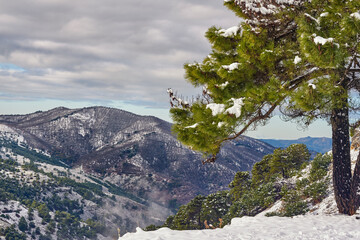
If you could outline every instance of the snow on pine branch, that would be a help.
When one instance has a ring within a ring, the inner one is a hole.
[[[228,87],[229,82],[227,81],[224,83],[219,85],[215,85],[221,89],[224,89],[227,85]]]
[[[316,85],[312,83],[310,83],[307,85],[313,89],[316,89]]]
[[[294,61],[295,66],[296,65],[302,61],[302,60],[299,56],[295,56]]]
[[[277,14],[282,11],[292,11],[302,5],[306,1],[302,0],[234,0],[235,4],[241,8],[241,12],[246,16],[245,21],[247,23],[252,27],[252,32],[258,33],[258,27],[266,27],[271,33],[276,35],[285,31],[291,31],[294,27],[291,23],[287,24],[283,24],[281,23],[291,21],[291,17],[284,15],[282,15],[280,19]],[[289,27],[292,29],[287,29]]]
[[[215,116],[224,112],[225,110],[225,106],[224,104],[210,103],[206,105],[206,109],[210,109],[212,111],[212,115]]]
[[[233,37],[238,34],[239,30],[240,30],[242,29],[238,26],[234,26],[232,27],[231,27],[227,29],[221,29],[216,32],[218,34],[223,37]]]
[[[360,13],[358,12],[354,12],[356,13],[351,13],[353,14],[349,15],[357,20],[360,20]]]
[[[170,99],[170,103],[171,107],[176,107],[189,108],[190,106],[190,104],[186,101],[175,95],[172,89],[168,87],[167,92],[169,95]]]
[[[236,116],[236,118],[239,118],[241,114],[241,109],[244,104],[243,101],[244,98],[235,99],[233,98],[231,99],[233,102],[233,106],[227,109],[225,112],[226,113],[232,114]]]
[[[268,1],[260,0],[235,0],[235,4],[236,3],[241,6],[244,12],[247,13],[259,13],[265,15],[269,15],[277,13],[280,10],[282,10],[292,6],[298,6],[302,4],[304,2],[301,0],[272,0]]]
[[[233,106],[229,107],[230,108],[224,109],[226,108],[225,104],[210,103],[206,105],[206,108],[211,110],[212,111],[212,115],[215,116],[219,114],[226,113],[230,114],[231,115],[235,115],[236,118],[239,118],[241,115],[241,109],[244,104],[243,100],[245,99],[243,98],[236,99],[232,98],[228,101],[232,101],[233,102]]]
[[[190,126],[185,127],[185,129],[191,128],[195,128],[200,124],[196,123]]]
[[[315,44],[319,44],[324,45],[327,43],[332,43],[334,42],[334,38],[324,38],[320,36],[318,36],[315,34],[311,35],[314,37],[313,40]]]
[[[314,17],[307,13],[303,14],[308,18],[314,21],[315,22],[319,25],[320,23],[319,19],[314,18]]]
[[[240,63],[235,63],[237,62],[233,63],[229,65],[223,65],[222,68],[229,71],[230,72],[236,69],[238,69],[238,68],[240,65]]]

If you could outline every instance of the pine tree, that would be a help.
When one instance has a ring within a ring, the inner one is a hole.
[[[243,194],[250,188],[251,184],[251,178],[249,172],[237,172],[235,176],[234,175],[234,180],[229,184],[230,192],[230,194],[234,200],[236,200],[240,199]]]
[[[282,173],[281,174],[283,178],[287,178],[291,177],[292,173],[300,169],[301,165],[306,162],[310,160],[310,154],[305,144],[293,144],[283,150],[281,149],[275,149],[273,153],[269,163],[270,169],[270,174]]]
[[[20,231],[24,232],[28,230],[28,225],[26,219],[22,216],[19,221],[18,227]]]
[[[349,128],[349,111],[357,109],[355,92],[359,90],[358,80],[360,68],[358,61],[360,22],[360,1],[326,0],[303,1],[299,0],[276,1],[268,0],[225,0],[224,4],[244,20],[237,26],[227,29],[211,27],[205,35],[212,45],[212,52],[200,63],[185,64],[186,79],[196,87],[203,86],[202,95],[188,103],[177,96],[169,89],[172,107],[170,111],[174,122],[173,130],[181,141],[195,150],[201,151],[207,159],[203,162],[214,162],[224,142],[235,139],[256,126],[266,124],[276,109],[280,109],[284,118],[297,120],[300,125],[307,126],[315,120],[320,118],[328,120],[332,127],[333,151],[333,177],[335,196],[338,208],[341,213],[354,214],[360,203],[360,199],[357,195],[357,190],[360,180],[360,161],[359,157],[353,174],[351,174]]]
[[[252,183],[256,185],[258,185],[265,182],[269,182],[270,179],[273,175],[270,174],[270,170],[271,170],[270,166],[270,162],[273,156],[271,155],[273,154],[267,154],[269,155],[265,155],[262,160],[254,164],[254,165],[251,172],[252,178]]]
[[[176,215],[172,219],[170,228],[175,229],[181,230],[190,229],[203,229],[203,222],[201,218],[201,214],[203,202],[204,202],[205,198],[204,196],[198,195],[187,204],[180,207],[179,210]]]

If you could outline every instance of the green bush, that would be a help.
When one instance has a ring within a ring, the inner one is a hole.
[[[268,182],[273,180],[280,175],[283,178],[288,178],[292,176],[305,166],[310,159],[310,153],[305,144],[293,144],[285,149],[275,149],[273,153],[263,157],[262,161],[255,164],[252,170],[252,180],[254,184],[259,184]]]
[[[223,192],[219,192],[212,194],[208,195],[204,201],[203,200],[202,208],[200,216],[201,221],[203,222],[206,220],[208,224],[212,224],[214,226],[219,226],[220,223],[219,220],[221,218],[227,213],[231,205],[231,200],[228,191],[221,191]]]
[[[304,163],[310,161],[310,154],[305,144],[293,144],[285,149],[275,149],[269,162],[270,168],[270,174],[278,174],[280,173],[283,178],[288,178],[294,175],[301,167]]]
[[[233,203],[230,207],[228,212],[223,218],[225,224],[226,224],[230,223],[231,219],[235,217],[241,217],[247,215],[247,214],[249,211],[248,207],[244,202],[240,201],[235,201],[237,202],[233,202]]]
[[[28,224],[25,218],[22,216],[19,221],[18,226],[19,230],[23,232],[24,232],[28,230]]]
[[[40,204],[37,208],[39,216],[44,220],[42,221],[49,222],[51,220],[51,216],[49,212],[50,212],[50,211],[46,204],[42,203],[44,204]]]
[[[290,217],[298,215],[304,215],[307,211],[308,213],[308,207],[306,202],[300,200],[298,201],[290,202],[286,203],[284,209],[283,216],[288,217]]]
[[[252,189],[253,197],[258,204],[260,208],[266,208],[271,206],[279,197],[279,193],[277,189],[275,187],[273,182],[267,182],[269,183],[265,183],[259,186],[255,189]]]
[[[157,226],[153,224],[148,226],[143,230],[146,231],[154,231],[160,228],[161,228],[161,226]]]
[[[243,194],[249,190],[251,183],[250,173],[245,171],[243,172],[237,172],[235,176],[233,181],[229,184],[230,190],[230,194],[234,200],[236,200],[240,199]]]
[[[242,195],[241,198],[231,204],[229,210],[223,219],[225,224],[229,223],[232,218],[236,217],[249,216],[253,216],[270,206],[278,199],[280,195],[278,190],[275,187],[273,182],[268,182],[270,183],[265,183],[258,186],[254,185],[249,188],[247,192]]]
[[[178,212],[173,219],[172,223],[170,227],[172,229],[182,230],[191,229],[203,229],[204,227],[203,220],[202,222],[201,216],[202,206],[205,199],[205,197],[200,195],[198,195],[186,205],[184,205],[180,207]]]
[[[302,178],[301,180],[297,180],[296,183],[296,189],[303,189],[310,184],[310,180],[307,178]]]
[[[311,167],[310,174],[309,179],[310,177],[310,181],[314,182],[320,180],[326,176],[328,172],[328,168],[332,160],[332,156],[328,154],[320,155],[322,154],[317,154],[313,161],[311,163]]]
[[[264,215],[267,217],[280,216],[280,213],[278,212],[269,212]]]
[[[36,226],[34,222],[30,221],[29,224],[29,228],[35,228]]]
[[[12,226],[8,227],[4,230],[3,235],[4,235],[6,240],[26,240],[26,235],[24,233],[20,233],[15,229],[15,225],[10,225]]]
[[[252,176],[252,183],[255,184],[260,184],[269,181],[271,177],[273,177],[275,176],[270,174],[270,168],[271,170],[269,163],[273,156],[272,154],[268,154],[270,155],[265,155],[261,161],[254,164],[252,171],[251,170]]]
[[[164,224],[163,223],[163,227],[167,227],[170,228],[171,227],[175,216],[174,215],[170,215],[166,220]]]
[[[290,217],[298,215],[302,215],[306,213],[308,211],[308,207],[306,202],[301,199],[301,197],[295,189],[290,190],[286,189],[284,189],[285,194],[282,199],[283,199],[283,208],[281,212],[281,216]]]
[[[309,185],[304,191],[305,196],[313,198],[312,199],[313,203],[318,203],[322,201],[326,196],[327,194],[327,190],[329,182],[325,180],[326,181],[323,181],[315,182]]]

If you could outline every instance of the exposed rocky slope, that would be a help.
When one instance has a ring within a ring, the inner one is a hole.
[[[176,203],[174,199],[183,204],[198,194],[207,194],[227,187],[236,172],[242,170],[250,170],[253,164],[261,159],[264,155],[272,152],[274,148],[260,141],[246,137],[226,145],[221,152],[221,156],[215,164],[207,165],[201,165],[201,155],[181,145],[171,133],[171,124],[151,116],[141,116],[117,109],[101,107],[90,107],[92,108],[76,109],[58,108],[44,112],[38,112],[26,115],[6,115],[0,116],[0,124],[6,125],[23,137],[29,146],[39,149],[61,159],[72,168],[82,166],[85,172],[91,173],[123,188],[140,197],[153,200],[164,205]]]

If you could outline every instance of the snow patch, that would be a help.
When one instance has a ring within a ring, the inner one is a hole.
[[[334,42],[334,38],[324,38],[320,36],[315,36],[317,35],[313,34],[314,39],[313,40],[315,44],[325,45],[327,43],[332,43]]]
[[[240,28],[239,26],[235,26],[231,27],[227,29],[220,29],[217,33],[221,35],[219,36],[228,37],[234,37],[238,32]]]
[[[321,17],[326,17],[330,14],[327,12],[323,12],[325,13],[321,13],[320,16]]]
[[[350,16],[358,20],[360,20],[360,13],[358,12],[354,12],[356,13],[352,13]]]
[[[227,109],[225,112],[231,114],[233,114],[237,117],[235,118],[239,118],[241,114],[241,109],[244,104],[243,102],[244,98],[235,99],[233,98],[231,99],[233,102],[233,106]]]
[[[316,89],[316,85],[312,83],[310,83],[307,85],[313,89]]]
[[[219,122],[217,126],[219,127],[217,128],[220,128],[225,125],[227,124],[224,122]]]
[[[190,126],[185,127],[185,129],[191,128],[195,128],[200,124],[196,123]]]
[[[236,68],[237,70],[240,65],[240,63],[233,63],[229,65],[223,65],[222,68],[228,70],[229,72],[235,70]]]
[[[85,122],[87,122],[92,119],[92,116],[91,115],[87,113],[85,114],[76,113],[70,116],[74,119],[75,119]]]
[[[212,111],[212,115],[215,116],[224,112],[225,110],[225,106],[224,104],[210,103],[211,104],[207,104],[206,109],[210,109]]]
[[[217,86],[220,87],[222,89],[223,89],[230,83],[227,81],[224,83]]]
[[[302,59],[298,56],[295,56],[294,61],[295,66],[296,65],[301,62]]]
[[[23,136],[16,131],[12,128],[7,126],[7,125],[0,124],[0,139],[9,140],[15,142],[19,145],[22,143],[26,144],[26,141]]]
[[[314,17],[307,13],[303,14],[310,19],[314,21],[318,24],[319,24],[319,23],[318,19],[314,18]]]

